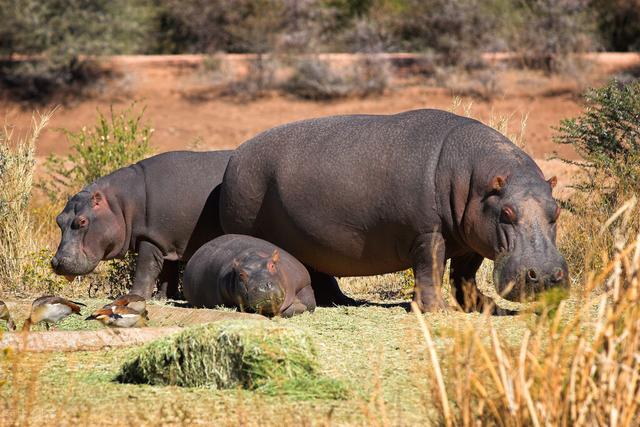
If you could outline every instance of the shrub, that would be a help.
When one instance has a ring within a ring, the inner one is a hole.
[[[301,398],[346,398],[347,392],[341,383],[321,377],[318,371],[317,352],[309,334],[301,330],[266,321],[254,320],[220,322],[191,328],[175,336],[153,342],[144,347],[136,357],[124,364],[118,377],[119,381],[125,382],[192,387],[205,386],[216,389],[243,388],[262,391],[269,394],[283,394]]]
[[[145,43],[152,17],[151,10],[142,0],[129,1],[119,0],[0,0],[0,56],[10,59],[0,62],[0,84],[12,94],[22,99],[44,101],[57,92],[93,82],[99,73],[87,55],[97,55],[109,53],[127,53],[140,51]]]
[[[294,71],[291,77],[283,86],[285,91],[303,99],[318,100],[328,100],[352,96],[365,96],[382,94],[388,86],[389,74],[388,64],[386,60],[378,58],[374,55],[362,55],[354,64],[338,73],[331,68],[330,64],[316,57],[304,58],[294,63]]]
[[[557,143],[571,145],[583,160],[569,163],[577,164],[584,173],[584,179],[576,186],[581,190],[589,192],[596,191],[607,195],[615,203],[618,199],[617,194],[640,193],[640,81],[621,86],[616,81],[612,81],[603,88],[590,90],[585,94],[586,110],[580,117],[562,120],[556,139]]]
[[[577,59],[573,54],[588,51],[595,47],[595,34],[594,22],[591,18],[588,0],[533,0],[529,2],[523,2],[516,25],[512,29],[510,40],[511,49],[517,54],[526,67],[552,72],[569,71]]]
[[[640,81],[623,86],[613,81],[604,87],[587,91],[585,96],[586,108],[581,116],[561,121],[555,141],[560,144],[567,144],[574,148],[582,160],[576,161],[564,159],[564,161],[578,166],[581,172],[576,178],[575,187],[578,191],[562,203],[569,213],[562,223],[562,232],[559,236],[559,245],[572,268],[574,274],[598,269],[607,264],[614,251],[614,236],[604,226],[611,215],[624,205],[627,199],[637,197],[640,191],[640,97]],[[627,230],[633,234],[640,231],[640,220],[636,214],[628,218]]]
[[[83,128],[77,132],[63,130],[71,144],[72,153],[64,157],[51,155],[46,159],[45,168],[48,174],[48,180],[39,185],[53,201],[59,201],[73,194],[102,176],[147,157],[150,153],[149,140],[153,132],[151,127],[142,123],[144,109],[137,113],[132,106],[117,114],[112,108],[108,117],[98,111],[97,124],[91,129]]]
[[[603,42],[608,50],[619,51],[636,51],[640,49],[640,1],[636,0],[594,0],[593,7],[598,16],[598,26]]]

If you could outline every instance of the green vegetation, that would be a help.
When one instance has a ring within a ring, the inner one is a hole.
[[[640,229],[639,215],[623,216],[617,215],[609,222],[609,218],[622,208],[634,210],[640,188],[640,82],[625,85],[612,81],[604,87],[587,91],[585,96],[586,109],[580,116],[562,121],[555,142],[571,145],[581,157],[581,161],[565,161],[579,166],[582,173],[574,180],[577,191],[569,200],[564,201],[565,206],[572,216],[564,225],[563,236],[560,240],[560,248],[566,255],[574,273],[593,270],[607,264],[614,251],[615,237],[607,227],[624,219],[625,235],[635,235]]]
[[[59,202],[81,190],[85,186],[117,169],[131,164],[151,155],[149,140],[153,132],[152,128],[142,122],[144,109],[138,112],[132,106],[121,112],[114,112],[112,108],[108,117],[98,110],[97,122],[92,129],[82,128],[79,132],[63,131],[71,144],[71,153],[64,157],[50,155],[44,165],[49,178],[40,185],[53,202]]]
[[[147,1],[109,0],[0,0],[0,87],[21,99],[41,101],[47,100],[58,91],[68,91],[79,88],[95,79],[101,73],[86,56],[114,53],[131,53],[143,51],[146,38],[151,36],[152,10]],[[21,57],[16,61],[6,61],[15,56]]]
[[[190,328],[174,336],[153,342],[143,348],[135,358],[124,364],[118,378],[120,382],[159,385],[176,385],[184,387],[206,386],[214,389],[243,388],[274,394],[305,398],[346,398],[346,389],[340,383],[318,376],[317,352],[309,334],[302,330],[266,321],[245,321],[228,321]]]
[[[631,1],[545,0],[512,1],[508,0],[255,0],[216,1],[198,0],[41,0],[0,0],[0,86],[20,99],[43,102],[58,94],[76,94],[106,74],[94,60],[96,56],[108,54],[153,53],[255,53],[247,78],[232,88],[236,92],[249,92],[253,97],[270,88],[278,61],[273,56],[320,52],[354,52],[369,53],[395,51],[423,52],[428,61],[439,67],[459,67],[471,70],[484,66],[479,54],[488,51],[514,51],[520,64],[550,72],[579,71],[573,54],[603,46],[619,50],[634,50],[640,45],[640,16],[636,2]]]

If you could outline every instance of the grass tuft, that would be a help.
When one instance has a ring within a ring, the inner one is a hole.
[[[136,357],[124,364],[118,377],[118,382],[159,385],[175,385],[183,387],[207,387],[215,389],[243,388],[260,391],[270,395],[284,395],[302,399],[320,398],[331,399],[343,399],[348,397],[348,389],[340,382],[320,376],[315,347],[309,334],[301,329],[279,325],[267,321],[258,320],[254,321],[226,321],[191,328],[174,336],[156,341],[144,347]]]

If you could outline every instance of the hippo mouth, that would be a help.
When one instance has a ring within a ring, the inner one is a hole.
[[[512,253],[503,252],[495,259],[494,264],[493,276],[495,289],[502,297],[509,301],[522,303],[538,301],[545,292],[552,289],[568,289],[568,281],[566,275],[562,280],[554,281],[553,283],[543,280],[532,283],[531,276],[532,272],[524,266],[513,271],[512,265],[514,261]]]
[[[82,256],[78,256],[74,257],[66,256],[61,257],[56,254],[51,261],[51,266],[55,274],[64,276],[69,281],[73,281],[75,277],[88,274],[94,271],[97,267],[100,261],[101,260],[93,261],[87,255],[83,253]]]

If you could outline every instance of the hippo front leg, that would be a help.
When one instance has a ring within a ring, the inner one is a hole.
[[[452,285],[455,289],[455,296],[458,303],[463,310],[467,312],[474,311],[482,311],[491,301],[480,292],[476,284],[476,274],[484,259],[481,255],[475,253],[472,253],[460,256],[451,258],[451,266],[450,277]]]
[[[160,249],[146,241],[139,243],[134,283],[130,292],[141,296],[147,299],[151,298],[155,286],[156,280],[161,273],[164,262],[163,255]]]
[[[437,311],[447,308],[442,295],[441,286],[445,263],[445,242],[443,236],[437,232],[420,235],[415,243],[412,251],[413,269],[415,279],[414,300],[423,312]]]

